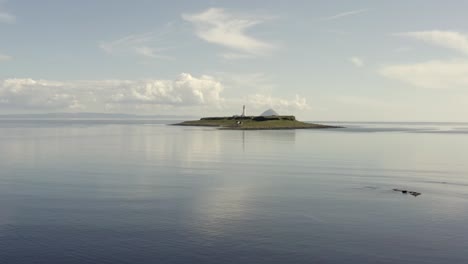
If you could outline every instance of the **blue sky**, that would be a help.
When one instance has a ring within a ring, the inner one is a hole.
[[[454,1],[449,4],[439,1],[151,1],[90,1],[52,1],[0,0],[0,113],[86,112],[107,112],[111,113],[225,115],[238,114],[245,103],[249,114],[257,114],[270,107],[283,114],[294,114],[306,120],[453,121],[465,121],[468,114],[468,21],[465,14],[468,9],[468,1]]]

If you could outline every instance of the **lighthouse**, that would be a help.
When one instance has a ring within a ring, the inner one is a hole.
[[[243,105],[243,108],[242,115],[240,116],[245,117],[245,105]]]

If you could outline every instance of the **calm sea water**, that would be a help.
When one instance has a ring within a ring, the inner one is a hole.
[[[28,121],[1,120],[0,125],[0,263],[299,263],[468,263],[468,124],[454,123],[341,123],[349,128],[334,130],[226,131],[208,128],[166,126],[169,121],[122,120]],[[393,191],[394,187],[423,193],[418,198]]]

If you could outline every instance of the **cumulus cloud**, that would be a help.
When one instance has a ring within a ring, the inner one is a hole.
[[[354,56],[350,58],[349,59],[349,60],[354,66],[359,67],[363,67],[364,65],[364,61],[360,57]]]
[[[449,31],[431,30],[429,31],[420,31],[400,33],[396,35],[402,36],[409,37],[429,43],[438,46],[446,48],[455,50],[468,55],[468,35],[459,32],[453,31]]]
[[[219,106],[224,100],[220,94],[224,88],[220,82],[209,76],[195,77],[186,73],[182,73],[174,80],[160,80],[156,79],[146,80],[112,80],[90,81],[71,81],[63,82],[44,80],[22,79],[7,79],[0,83],[0,107],[25,109],[53,109],[62,110],[81,109],[86,110],[93,109],[102,110],[103,106],[112,107],[116,105],[131,105],[135,106],[148,105],[193,106],[200,105]]]
[[[412,85],[427,88],[468,88],[468,60],[462,60],[440,61],[435,60],[426,62],[410,64],[389,65],[382,67],[379,71],[380,74],[386,77],[402,81]]]
[[[245,104],[250,109],[262,111],[269,107],[284,112],[309,109],[306,99],[298,95],[291,99],[287,99],[266,95],[260,92],[248,95],[236,91],[236,95],[229,98],[222,97],[226,86],[218,79],[209,75],[196,76],[186,73],[182,73],[174,79],[119,80],[89,80],[67,81],[37,80],[28,78],[18,79],[7,79],[0,82],[0,109],[40,111],[76,111],[111,112],[115,111],[132,112],[151,112],[155,110],[174,111],[185,114],[203,111],[206,114],[215,109],[217,113],[232,114],[234,110]]]
[[[274,47],[273,45],[258,39],[248,34],[247,35],[247,30],[259,24],[264,22],[265,19],[261,18],[254,18],[243,15],[237,15],[229,13],[226,10],[218,8],[210,8],[200,13],[192,14],[183,14],[182,18],[187,21],[191,22],[195,28],[195,34],[200,38],[207,42],[223,46],[229,49],[236,51],[236,53],[227,53],[222,56],[228,59],[237,59],[246,55],[240,55],[239,53],[256,56],[269,54]]]
[[[23,79],[7,79],[2,82],[0,88],[0,107],[15,108],[24,108],[28,109],[32,108],[57,109],[68,108],[70,109],[79,108],[79,104],[76,97],[64,88],[65,84],[59,82],[43,80]]]
[[[223,100],[220,95],[223,88],[220,82],[209,76],[203,76],[196,78],[187,73],[183,73],[175,80],[152,80],[132,82],[127,82],[123,84],[130,89],[117,89],[118,91],[111,96],[111,102],[116,103],[156,104],[185,105],[202,105],[206,104],[213,105],[219,105]]]

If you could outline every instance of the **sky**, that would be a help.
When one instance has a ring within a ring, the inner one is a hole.
[[[278,1],[241,1],[204,0],[194,1],[118,0],[41,0],[0,0],[0,114],[70,112],[85,112],[207,116],[240,114],[244,104],[249,115],[256,115],[271,107],[281,114],[293,114],[304,120],[353,121],[468,121],[468,1],[415,0],[411,1]]]

